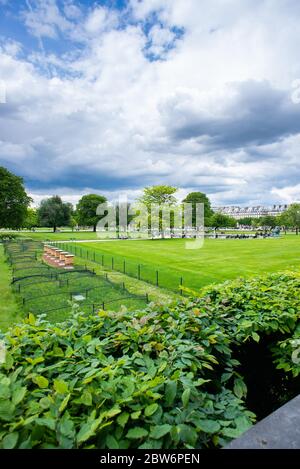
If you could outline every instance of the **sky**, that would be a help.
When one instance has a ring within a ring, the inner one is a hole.
[[[168,184],[178,187],[178,196],[182,197],[192,190],[206,192],[214,205],[268,205],[300,201],[300,54],[300,2],[296,0],[133,0],[0,0],[0,164],[24,178],[27,190],[37,205],[43,198],[56,194],[75,204],[84,193],[101,193],[114,200],[120,195],[133,199],[140,194],[143,187],[156,184]]]

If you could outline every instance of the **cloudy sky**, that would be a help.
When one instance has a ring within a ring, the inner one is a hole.
[[[113,198],[125,193],[132,199],[145,185],[170,184],[180,188],[180,196],[193,189],[208,193],[214,204],[268,204],[300,200],[300,54],[300,4],[299,0],[87,0],[0,0],[0,164],[24,177],[27,188],[37,204],[45,195],[60,194],[66,200],[76,202],[83,193],[92,192],[103,193]]]

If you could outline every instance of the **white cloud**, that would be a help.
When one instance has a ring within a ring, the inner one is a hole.
[[[104,192],[113,197],[117,190],[138,194],[142,186],[158,183],[170,183],[182,188],[183,193],[190,189],[207,191],[215,203],[253,202],[264,203],[280,202],[281,198],[298,197],[299,182],[295,179],[300,170],[299,153],[300,139],[296,125],[300,109],[289,100],[290,84],[300,76],[298,49],[300,34],[297,24],[298,3],[290,1],[277,5],[267,0],[263,2],[243,1],[202,1],[200,9],[198,0],[130,1],[132,14],[128,9],[124,15],[97,5],[84,14],[75,1],[65,3],[64,13],[53,0],[32,2],[32,8],[23,12],[25,24],[32,35],[59,40],[60,36],[81,42],[82,47],[59,54],[52,50],[45,55],[35,51],[27,57],[20,58],[18,46],[3,47],[0,51],[0,77],[7,85],[7,103],[0,106],[0,161],[24,175],[37,200],[44,194],[59,192],[73,201],[86,190]],[[177,41],[174,48],[167,51],[165,46],[174,42],[174,26],[184,27],[184,37]],[[159,19],[146,35],[142,26],[153,11]],[[145,46],[151,42],[150,52],[165,59],[152,62],[145,56]],[[49,66],[50,76],[44,74],[42,66]]]
[[[110,30],[118,25],[118,15],[110,10],[101,6],[94,9],[89,15],[85,23],[85,29],[88,33],[93,35],[98,34],[106,29]]]

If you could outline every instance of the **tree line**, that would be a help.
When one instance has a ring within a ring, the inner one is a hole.
[[[81,197],[75,209],[71,203],[65,202],[58,195],[42,200],[38,208],[31,208],[32,199],[27,195],[22,178],[11,173],[5,167],[0,167],[0,228],[13,229],[44,227],[52,228],[54,232],[61,226],[66,226],[72,229],[78,226],[92,227],[95,232],[101,216],[96,213],[98,205],[108,202],[106,197],[98,194],[87,194]],[[296,229],[297,235],[300,227],[300,204],[292,204],[287,211],[280,216],[276,217],[267,216],[259,218],[246,218],[237,220],[227,215],[213,211],[208,196],[201,192],[190,192],[181,203],[190,203],[192,207],[192,215],[193,227],[196,223],[196,204],[200,203],[204,204],[204,219],[206,227],[223,228],[236,228],[237,224],[256,228],[260,226],[271,228],[281,226],[287,229]],[[167,185],[155,185],[157,186],[146,187],[138,201],[150,208],[151,204],[167,205],[172,209],[179,205],[175,195],[178,189]],[[130,204],[127,204],[127,210],[130,211]],[[118,207],[117,209],[117,226],[118,224]],[[132,219],[129,215],[128,222]]]

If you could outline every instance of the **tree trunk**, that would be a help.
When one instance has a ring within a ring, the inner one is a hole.
[[[97,225],[94,225],[93,228],[93,232],[96,232],[96,229]]]
[[[53,226],[53,232],[56,232],[56,226]]]

